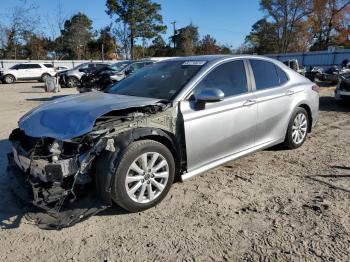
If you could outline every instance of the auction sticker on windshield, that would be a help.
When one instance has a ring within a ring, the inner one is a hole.
[[[197,66],[201,66],[205,64],[207,62],[205,61],[187,61],[185,62],[181,65],[186,66],[191,66],[189,65]]]

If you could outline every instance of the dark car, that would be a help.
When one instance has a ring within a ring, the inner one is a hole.
[[[107,65],[96,70],[91,71],[85,74],[81,77],[80,84],[77,88],[77,90],[81,93],[93,91],[95,90],[100,91],[104,90],[110,85],[116,81],[111,80],[111,76],[112,76],[119,73],[129,65],[134,62],[132,61],[122,61],[109,65]]]
[[[87,62],[89,63],[84,63],[77,66],[72,69],[68,70],[61,71],[58,73],[59,81],[60,85],[63,87],[70,87],[68,88],[76,87],[79,85],[81,77],[85,74],[99,69],[107,66],[108,64],[109,63],[99,62]]]
[[[335,97],[338,103],[342,105],[345,105],[345,102],[349,103],[350,101],[350,71],[349,73],[344,75],[340,77],[340,80],[335,91]]]

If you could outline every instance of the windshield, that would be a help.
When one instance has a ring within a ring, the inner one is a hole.
[[[130,62],[117,62],[119,63],[115,63],[111,65],[110,64],[110,68],[114,71],[119,71],[123,70],[126,66],[130,64]]]
[[[17,64],[11,67],[9,68],[12,69],[18,69],[20,65],[21,64]]]
[[[156,63],[152,66],[144,67],[125,79],[114,85],[106,92],[110,93],[124,95],[144,97],[155,98],[170,100],[181,90],[184,86],[200,69],[204,63],[194,63],[183,61],[165,61]]]

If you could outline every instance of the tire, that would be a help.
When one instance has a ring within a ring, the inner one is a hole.
[[[50,77],[52,76],[46,73],[44,73],[41,77],[40,81],[43,82],[45,82],[48,77]]]
[[[139,212],[155,206],[162,201],[169,191],[174,179],[175,171],[175,164],[173,156],[169,149],[161,143],[151,140],[144,140],[131,143],[122,154],[118,165],[112,179],[112,194],[111,194],[113,201],[121,207],[131,212]],[[142,159],[147,159],[146,161],[148,168],[142,168],[141,167],[143,162]],[[157,169],[158,165],[162,167],[153,172],[148,169],[151,166]],[[153,157],[157,158],[152,166]],[[146,155],[147,158],[142,158]]]
[[[3,81],[7,84],[11,84],[15,82],[15,77],[13,75],[9,74],[7,75],[5,75],[3,79]]]
[[[309,124],[309,118],[308,114],[304,108],[298,107],[294,112],[288,125],[288,128],[285,140],[283,144],[289,149],[295,149],[301,146],[305,141],[307,136]]]
[[[67,87],[72,88],[74,88],[78,86],[80,82],[79,79],[78,79],[75,77],[71,76],[67,78]]]

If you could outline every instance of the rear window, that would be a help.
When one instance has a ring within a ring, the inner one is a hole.
[[[53,65],[51,64],[44,64],[45,67],[49,68],[53,68]]]
[[[276,67],[275,65],[276,69],[279,79],[279,84],[281,85],[285,84],[288,80],[288,78],[286,74],[282,69],[277,66]]]
[[[256,88],[258,90],[262,90],[270,88],[279,86],[280,85],[280,81],[274,64],[270,62],[261,60],[250,60],[251,65],[253,72],[255,80]]]

